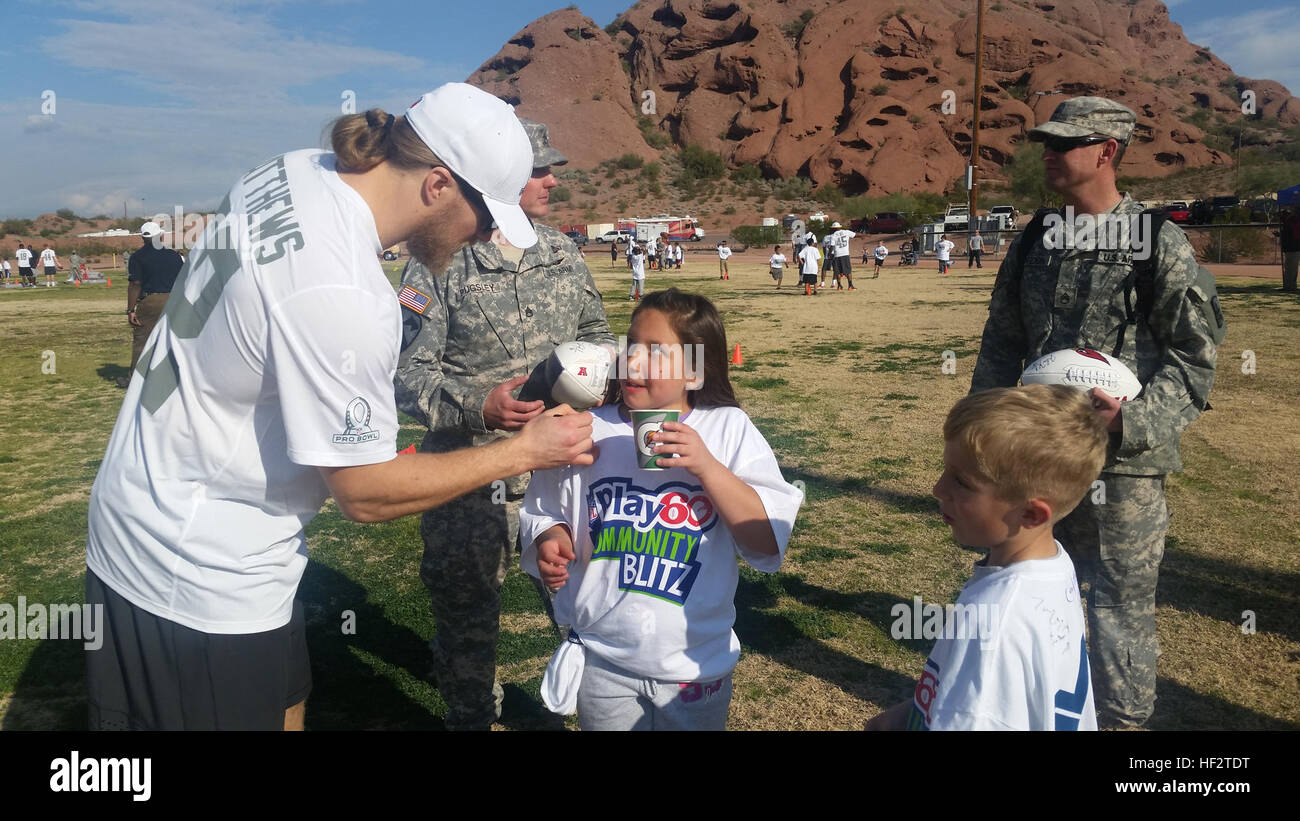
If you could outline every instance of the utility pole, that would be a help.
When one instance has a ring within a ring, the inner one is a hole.
[[[983,43],[982,32],[984,0],[977,0],[975,67],[975,79],[974,83],[972,140],[968,174],[970,179],[968,225],[968,236],[975,223],[978,204],[978,179],[980,116],[982,89],[982,61]]]

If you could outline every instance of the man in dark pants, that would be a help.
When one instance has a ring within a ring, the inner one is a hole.
[[[1300,269],[1300,205],[1293,206],[1283,215],[1280,234],[1281,250],[1283,257],[1283,283],[1282,290],[1293,293],[1297,291],[1297,274]]]
[[[979,232],[975,231],[968,241],[968,268],[975,267],[982,268],[982,257],[983,241]]]
[[[178,252],[161,244],[162,229],[156,222],[148,221],[141,226],[142,248],[130,257],[128,265],[128,295],[126,312],[133,331],[132,355],[130,368],[133,373],[149,336],[161,316],[174,283],[184,263]],[[119,387],[126,388],[130,377],[118,377],[116,381]]]

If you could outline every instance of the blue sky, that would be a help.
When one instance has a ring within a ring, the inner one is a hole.
[[[164,0],[0,0],[0,182],[0,216],[32,216],[66,206],[85,214],[131,215],[214,206],[239,174],[265,158],[287,150],[320,144],[322,129],[339,112],[344,90],[354,91],[358,110],[374,106],[400,112],[423,92],[444,82],[462,80],[528,22],[566,3],[505,0],[406,2],[355,0]],[[1290,0],[1239,0],[1229,5],[1219,0],[1172,0],[1171,15],[1193,42],[1209,46],[1240,75],[1276,79],[1300,94],[1300,18]],[[602,26],[632,4],[631,0],[587,0],[578,6]],[[52,117],[42,111],[53,101]]]

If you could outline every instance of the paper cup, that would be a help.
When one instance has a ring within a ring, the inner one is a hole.
[[[653,448],[657,434],[662,433],[662,424],[666,421],[679,421],[680,411],[673,409],[651,409],[649,410],[631,410],[638,464],[640,468],[648,470],[666,470],[674,457],[670,454],[655,454]]]

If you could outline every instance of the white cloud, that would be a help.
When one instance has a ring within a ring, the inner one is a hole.
[[[160,95],[201,105],[257,107],[285,102],[287,89],[308,85],[352,72],[375,70],[413,72],[428,68],[421,59],[382,50],[313,38],[316,33],[279,27],[263,10],[264,4],[225,0],[201,4],[144,2],[140,0],[114,0],[92,6],[95,11],[121,20],[63,18],[50,21],[61,32],[41,39],[42,50],[51,58],[80,68],[113,71],[148,95]]]
[[[1264,9],[1205,20],[1186,29],[1188,39],[1196,43],[1207,45],[1239,75],[1253,78],[1274,80],[1283,84],[1294,95],[1300,92],[1300,57],[1296,47],[1300,42],[1300,17],[1292,6]]]

